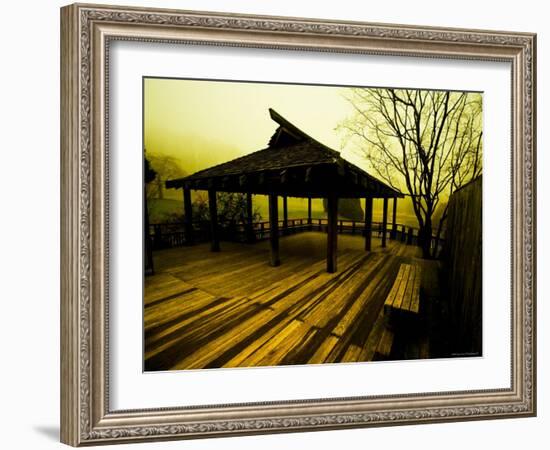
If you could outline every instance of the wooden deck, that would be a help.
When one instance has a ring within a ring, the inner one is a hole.
[[[379,240],[373,237],[373,252],[363,251],[364,240],[358,236],[338,236],[338,271],[332,274],[326,273],[326,234],[309,232],[281,238],[281,266],[269,267],[269,248],[266,242],[246,245],[222,242],[221,253],[210,253],[208,244],[158,251],[155,255],[156,274],[145,279],[144,318],[145,371],[261,366],[364,361],[371,361],[384,329],[383,305],[401,264],[420,256],[418,248],[390,240],[386,249],[381,248]]]

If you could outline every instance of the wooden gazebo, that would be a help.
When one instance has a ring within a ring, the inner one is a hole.
[[[283,197],[284,219],[287,219],[286,197],[308,198],[308,210],[311,217],[311,198],[327,198],[327,272],[335,272],[337,267],[337,236],[338,202],[340,198],[366,198],[365,225],[365,250],[371,250],[372,213],[373,198],[383,198],[382,246],[386,246],[388,198],[393,198],[393,221],[395,225],[396,201],[402,194],[341,157],[339,153],[312,138],[272,109],[269,109],[270,116],[279,126],[271,138],[266,148],[247,155],[200,171],[186,177],[167,181],[165,187],[183,189],[185,230],[188,240],[192,240],[193,229],[192,220],[191,190],[208,190],[211,224],[211,251],[219,251],[216,192],[247,193],[247,205],[248,227],[252,231],[252,194],[260,194],[269,196],[269,206],[271,265],[279,265],[278,195]]]

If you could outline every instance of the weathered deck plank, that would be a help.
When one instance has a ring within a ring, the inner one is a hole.
[[[223,243],[221,253],[211,253],[205,245],[166,250],[156,253],[156,275],[146,278],[144,293],[145,370],[193,369],[223,367],[241,367],[371,360],[382,335],[383,304],[397,275],[400,264],[418,255],[418,249],[393,241],[388,241],[388,248],[382,249],[373,238],[373,252],[364,252],[362,237],[345,237],[338,250],[338,272],[331,274],[325,271],[325,250],[326,236],[322,233],[305,233],[281,238],[281,266],[272,268],[268,263],[269,248],[261,243],[250,245]]]

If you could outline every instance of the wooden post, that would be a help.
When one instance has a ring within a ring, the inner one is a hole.
[[[392,230],[390,236],[390,238],[396,240],[397,230],[396,216],[397,210],[397,197],[393,197],[393,205],[392,224]]]
[[[337,272],[337,246],[338,224],[338,197],[335,195],[330,195],[327,199],[327,219],[328,223],[327,232],[327,272],[332,273]]]
[[[413,239],[413,230],[411,227],[408,229],[407,244],[408,245],[412,245]]]
[[[372,197],[366,197],[365,200],[365,251],[371,251],[372,227],[373,200]]]
[[[386,196],[383,200],[383,213],[382,234],[382,247],[385,248],[386,246],[387,223],[388,209],[388,199]]]
[[[185,242],[190,245],[193,244],[194,240],[192,210],[191,193],[190,189],[185,188],[183,189],[184,211],[184,222]]]
[[[310,197],[308,197],[308,218],[307,222],[310,227],[309,227],[311,230],[312,218],[312,198]]]
[[[247,236],[247,242],[252,243],[255,241],[255,235],[253,221],[253,211],[252,194],[247,192],[246,196],[246,200],[247,222],[247,228],[246,232]]]
[[[217,204],[216,191],[212,189],[208,190],[209,208],[210,215],[211,237],[211,252],[220,252],[219,235],[218,225],[217,208]]]
[[[287,235],[288,233],[288,212],[287,195],[283,196],[283,235]]]
[[[278,220],[278,202],[276,194],[269,194],[269,211],[270,233],[270,248],[271,252],[270,261],[270,265],[275,267],[280,265],[279,252]]]
[[[144,207],[143,211],[144,215],[143,225],[144,229],[144,245],[145,249],[144,272],[145,275],[153,275],[154,273],[153,257],[152,250],[152,244],[150,236],[150,232],[149,217],[147,201],[146,190],[146,186],[144,183],[143,195],[144,203]]]
[[[156,224],[154,225],[153,226],[154,230],[153,247],[157,249],[161,248],[162,246],[162,236],[160,224]],[[149,224],[149,228],[150,230],[150,226]]]

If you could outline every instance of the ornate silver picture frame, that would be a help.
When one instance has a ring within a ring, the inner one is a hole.
[[[536,35],[528,33],[438,28],[291,18],[75,4],[61,8],[61,441],[72,446],[284,432],[309,431],[361,427],[534,416],[536,412],[536,210],[536,94]],[[109,67],[110,47],[116,40],[165,44],[199,45],[307,52],[321,52],[460,60],[472,64],[482,61],[506,62],[511,66],[511,120],[502,128],[511,132],[511,221],[509,234],[511,242],[511,296],[509,300],[511,324],[510,386],[505,388],[396,394],[316,399],[292,399],[199,406],[181,405],[176,407],[117,410],[111,406],[109,304],[109,190]]]

